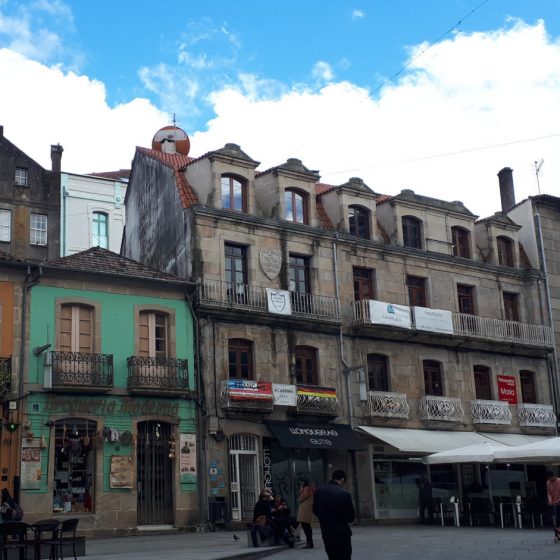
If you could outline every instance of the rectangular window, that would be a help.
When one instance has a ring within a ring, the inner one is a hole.
[[[443,396],[442,370],[440,363],[432,360],[425,360],[423,364],[425,389],[426,395],[439,396]]]
[[[511,321],[519,322],[518,296],[518,294],[514,293],[507,292],[503,292],[503,299],[504,305],[505,319]]]
[[[151,311],[141,311],[139,317],[139,352],[140,356],[155,358],[164,358],[168,357],[168,342],[167,344],[168,333],[167,316],[163,313],[159,313]]]
[[[353,270],[354,297],[355,301],[362,301],[371,299],[375,299],[375,270],[363,268],[354,267]]]
[[[251,341],[243,339],[230,339],[228,343],[229,378],[252,379],[254,378],[253,362],[253,344]]]
[[[378,391],[389,392],[388,360],[386,356],[378,354],[368,354],[367,359],[368,375],[369,391]]]
[[[247,288],[247,251],[246,247],[225,243],[225,280],[227,284],[227,294],[228,298],[236,302],[242,303],[246,302],[248,293]]]
[[[474,315],[474,288],[470,286],[458,284],[457,286],[458,302],[459,312],[466,314]]]
[[[408,289],[409,301],[409,306],[427,307],[426,279],[421,277],[412,276],[408,276],[406,281]]]
[[[310,293],[309,268],[309,258],[306,257],[290,255],[289,260],[289,290],[301,294]]]
[[[30,219],[30,244],[34,245],[47,246],[47,215],[39,214],[33,214],[32,212]]]
[[[101,212],[94,212],[92,222],[92,246],[95,247],[108,248],[108,214]]]
[[[535,379],[535,375],[533,371],[522,370],[520,373],[520,381],[522,397],[522,403],[537,404],[537,399]]]
[[[16,167],[15,172],[15,183],[16,185],[28,187],[28,170],[25,168],[20,167]]]
[[[474,366],[474,376],[476,399],[485,400],[492,400],[492,389],[491,385],[490,368],[483,366]]]
[[[0,209],[0,241],[7,242],[11,242],[11,211],[4,209]]]
[[[303,384],[318,385],[317,366],[316,349],[311,347],[299,346],[295,348],[295,364],[296,382],[299,384]]]
[[[87,306],[75,304],[66,304],[61,306],[60,325],[60,351],[67,352],[76,352],[89,353],[93,352],[93,308]]]

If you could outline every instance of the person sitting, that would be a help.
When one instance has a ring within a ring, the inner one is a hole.
[[[271,516],[272,514],[271,524],[274,531],[275,541],[278,544],[283,541],[291,547],[294,546],[293,530],[297,526],[297,522],[290,513],[290,509],[280,494],[277,494],[274,499],[274,502],[271,509]]]
[[[253,522],[250,530],[252,543],[254,547],[258,547],[258,542],[257,533],[260,537],[261,541],[266,540],[273,536],[274,532],[271,524],[272,514],[273,497],[268,489],[264,488],[260,493],[259,498],[254,507]]]
[[[2,522],[15,520],[16,504],[10,493],[6,487],[1,490],[1,498],[0,511]]]

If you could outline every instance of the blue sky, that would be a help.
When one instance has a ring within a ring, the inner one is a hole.
[[[403,188],[448,200],[461,199],[476,214],[486,215],[500,209],[496,174],[504,165],[513,167],[518,199],[535,193],[534,162],[543,159],[541,185],[543,192],[559,195],[560,177],[560,6],[556,0],[395,0],[354,2],[305,0],[276,3],[259,1],[210,2],[105,0],[0,0],[0,76],[15,87],[0,91],[0,121],[7,137],[48,168],[50,143],[60,142],[64,145],[63,168],[74,173],[129,167],[136,145],[148,146],[155,131],[169,122],[173,113],[191,138],[193,156],[235,141],[265,168],[297,156],[309,167],[320,171],[325,182],[336,184],[358,175],[375,191],[394,195]]]

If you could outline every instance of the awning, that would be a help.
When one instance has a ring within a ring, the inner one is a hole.
[[[403,429],[365,426],[357,426],[359,430],[393,447],[400,452],[424,454],[441,452],[486,442],[496,442],[512,446],[548,439],[546,436],[531,436],[523,434],[482,433],[469,431],[437,431],[417,429]]]
[[[344,450],[360,450],[365,448],[364,444],[350,427],[350,426],[338,424],[320,424],[280,421],[265,421],[268,428],[284,447],[301,448],[333,449]]]

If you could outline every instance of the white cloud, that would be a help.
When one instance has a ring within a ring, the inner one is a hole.
[[[334,73],[330,64],[324,61],[319,61],[314,64],[312,71],[312,76],[316,79],[326,82],[333,80],[334,76]]]
[[[364,18],[366,14],[365,13],[363,10],[359,9],[354,9],[352,13],[352,18],[355,19],[360,19]]]

